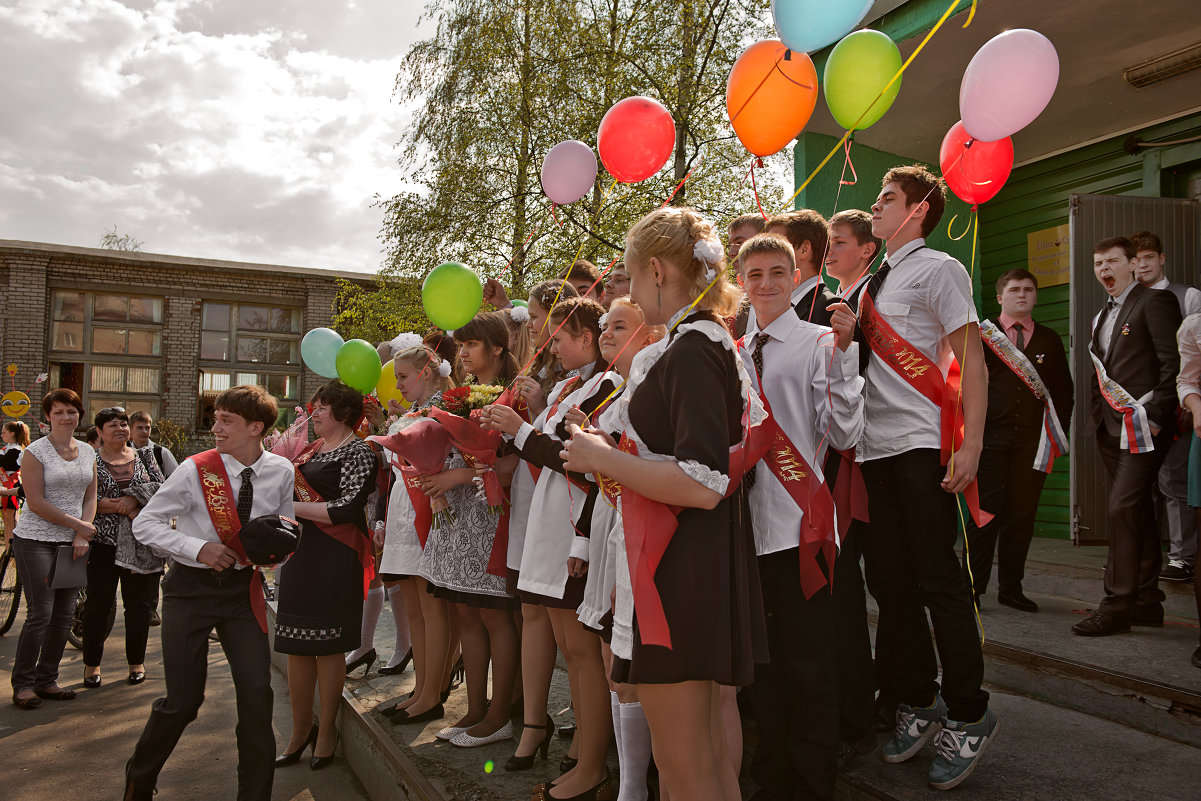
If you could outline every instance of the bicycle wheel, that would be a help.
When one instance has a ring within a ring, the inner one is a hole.
[[[20,604],[21,586],[15,562],[12,556],[11,546],[7,546],[0,555],[0,635],[7,633],[13,625]]]

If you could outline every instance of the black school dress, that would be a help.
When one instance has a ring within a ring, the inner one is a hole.
[[[275,648],[278,653],[309,656],[340,654],[354,650],[360,646],[363,599],[363,569],[354,550],[333,538],[312,521],[301,519],[301,535],[297,549],[280,571]],[[377,457],[367,444],[352,436],[346,443],[327,453],[318,453],[298,468],[311,487],[327,501],[330,519],[334,524],[349,523],[365,538],[369,537],[366,512],[377,474]]]
[[[677,528],[656,571],[655,580],[671,635],[673,648],[641,644],[635,610],[632,658],[614,660],[613,679],[620,682],[653,684],[703,680],[738,686],[751,684],[755,659],[766,661],[766,634],[746,492],[741,488],[710,510],[691,508],[680,511]],[[740,441],[743,398],[737,358],[729,343],[716,342],[703,332],[686,330],[687,324],[705,320],[720,324],[713,314],[699,311],[684,319],[662,354],[633,391],[628,404],[629,422],[646,447],[658,454],[672,455],[690,475],[698,476],[714,490],[724,491],[721,480],[729,474],[729,448]]]

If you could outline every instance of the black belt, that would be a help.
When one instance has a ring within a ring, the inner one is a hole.
[[[199,579],[220,586],[224,586],[243,579],[248,581],[254,570],[249,568],[237,569],[231,568],[220,571],[205,567],[200,568],[176,563],[173,569],[180,570],[192,574]]]

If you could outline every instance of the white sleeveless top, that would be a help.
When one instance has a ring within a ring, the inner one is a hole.
[[[32,454],[42,464],[43,470],[45,500],[70,516],[81,517],[84,497],[94,475],[96,459],[96,452],[89,444],[75,440],[79,455],[72,461],[65,461],[58,453],[47,436],[33,442],[21,455],[22,462]],[[14,530],[15,534],[25,539],[49,542],[72,542],[75,533],[71,528],[43,520],[27,504]]]

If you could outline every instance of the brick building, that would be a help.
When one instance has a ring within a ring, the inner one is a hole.
[[[120,405],[130,411],[141,410],[184,427],[195,436],[207,430],[213,397],[228,386],[249,383],[265,385],[280,401],[281,416],[306,399],[324,379],[303,367],[299,345],[305,331],[332,323],[339,278],[371,286],[372,278],[364,274],[6,240],[0,242],[0,363],[18,365],[16,388],[26,392],[39,372],[49,372],[49,381],[31,392],[32,409],[23,419],[32,426],[39,415],[38,400],[47,388],[68,387],[79,392],[90,415],[107,406]]]

